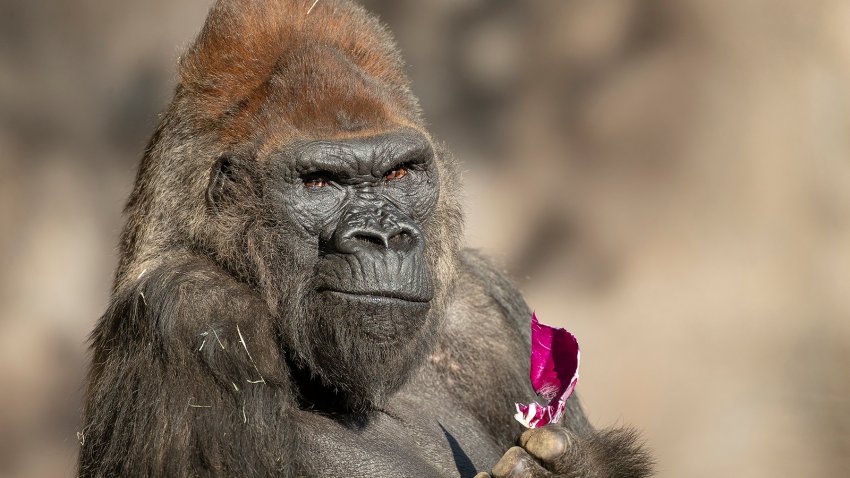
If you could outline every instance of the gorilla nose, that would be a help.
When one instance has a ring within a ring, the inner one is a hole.
[[[419,232],[414,228],[407,225],[398,224],[387,227],[364,226],[351,228],[337,235],[335,243],[337,251],[345,253],[353,253],[364,250],[386,250],[405,253],[413,250],[419,242]]]

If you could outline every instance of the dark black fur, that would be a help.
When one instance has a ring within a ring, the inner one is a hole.
[[[109,308],[92,334],[92,353],[79,460],[79,476],[468,476],[496,465],[521,434],[521,428],[512,418],[514,402],[533,398],[528,377],[530,311],[516,290],[485,260],[460,246],[462,223],[457,197],[458,175],[452,159],[427,133],[390,36],[373,18],[346,0],[321,0],[311,12],[308,0],[219,0],[198,39],[181,62],[181,78],[174,97],[146,151],[127,207],[120,261]],[[649,462],[629,430],[594,431],[574,397],[569,403],[563,437],[571,445],[555,458],[536,461],[522,454],[513,462],[531,466],[526,476],[648,477]]]

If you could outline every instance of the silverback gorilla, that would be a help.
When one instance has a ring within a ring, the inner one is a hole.
[[[486,260],[461,247],[462,217],[458,202],[459,175],[451,158],[428,133],[391,36],[374,17],[347,0],[218,0],[197,39],[181,59],[175,95],[146,149],[126,211],[119,263],[109,307],[94,330],[78,468],[81,477],[194,476],[521,477],[648,477],[650,460],[627,429],[594,430],[575,397],[570,399],[564,423],[524,433],[513,417],[514,403],[535,397],[529,381],[530,311],[516,290]]]

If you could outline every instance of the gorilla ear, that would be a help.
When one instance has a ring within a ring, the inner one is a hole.
[[[236,179],[234,159],[226,154],[217,160],[213,165],[210,171],[210,178],[206,194],[207,206],[214,212],[218,212],[218,205],[228,196],[228,192],[234,184]]]

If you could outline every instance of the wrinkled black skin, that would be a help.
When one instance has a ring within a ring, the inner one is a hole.
[[[530,311],[517,290],[481,256],[459,247],[460,218],[456,208],[456,171],[450,157],[419,129],[404,127],[351,139],[303,139],[266,151],[256,147],[263,137],[223,145],[216,130],[192,122],[197,106],[181,84],[147,151],[127,208],[128,222],[122,236],[120,262],[110,305],[92,333],[92,360],[86,394],[78,472],[80,477],[193,476],[346,476],[365,477],[414,476],[469,477],[492,468],[493,476],[648,477],[650,461],[627,429],[595,430],[586,419],[577,398],[570,398],[564,421],[552,428],[566,434],[518,442],[532,453],[548,444],[559,452],[546,460],[514,448],[523,428],[513,419],[514,403],[535,399],[528,377]],[[371,37],[384,35],[374,21],[346,1],[323,2],[349,10]],[[388,180],[388,173],[403,166],[408,174]]]

